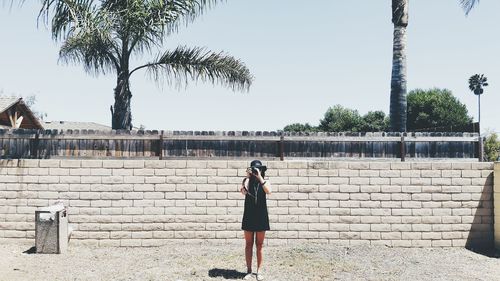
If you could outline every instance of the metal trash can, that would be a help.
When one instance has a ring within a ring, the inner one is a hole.
[[[62,203],[59,203],[51,206],[41,208],[35,212],[35,241],[36,253],[52,254],[56,253],[59,254],[67,252],[68,238],[68,223],[67,210]]]

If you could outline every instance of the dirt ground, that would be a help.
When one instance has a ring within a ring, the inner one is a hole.
[[[28,253],[32,245],[26,244],[0,245],[0,281],[31,280],[212,280],[239,280],[246,274],[243,245],[223,245],[185,244],[148,248],[98,248],[80,245],[70,245],[68,253],[63,255],[47,255]],[[349,247],[308,244],[288,246],[268,246],[264,248],[264,259],[263,273],[266,280],[439,280],[500,280],[500,259],[498,253],[481,254],[460,248],[433,248],[435,249],[372,247],[363,246]]]

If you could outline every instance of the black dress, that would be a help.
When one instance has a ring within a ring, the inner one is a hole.
[[[261,185],[258,181],[250,180],[248,187],[248,192],[245,197],[245,202],[244,213],[242,223],[242,230],[250,231],[254,232],[270,230],[268,214],[266,200],[266,195]]]

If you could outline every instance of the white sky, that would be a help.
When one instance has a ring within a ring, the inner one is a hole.
[[[132,78],[132,112],[135,126],[142,124],[148,129],[181,130],[276,130],[295,122],[317,125],[328,107],[338,104],[358,110],[362,114],[372,110],[389,111],[390,82],[392,51],[391,1],[271,0],[230,0],[220,4],[167,40],[165,47],[171,49],[179,45],[206,47],[213,51],[224,51],[244,61],[255,76],[255,81],[248,93],[233,92],[225,88],[199,83],[178,90],[167,85],[159,87],[142,73]],[[477,120],[477,98],[468,89],[468,78],[474,73],[485,73],[490,83],[481,99],[482,129],[500,131],[500,19],[500,1],[482,1],[469,16],[465,17],[457,0],[420,0],[410,2],[410,23],[408,33],[408,89],[437,87],[450,89],[468,107],[469,113]],[[86,74],[80,65],[69,66],[58,62],[59,43],[55,43],[44,26],[37,27],[38,4],[26,4],[23,8],[14,7],[11,11],[5,4],[0,9],[0,90],[3,94],[36,95],[37,101],[35,108],[48,114],[47,120],[88,121],[111,125],[109,108],[113,101],[114,75],[93,77]],[[137,61],[147,61],[147,55]]]

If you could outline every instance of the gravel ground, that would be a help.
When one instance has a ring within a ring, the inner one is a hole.
[[[0,281],[31,280],[202,280],[227,280],[242,279],[246,270],[244,259],[243,245],[191,245],[187,244],[148,248],[97,248],[80,245],[70,245],[69,252],[63,255],[47,255],[23,253],[31,248],[29,244],[0,245]],[[498,253],[488,256],[459,248],[437,248],[433,249],[373,247],[364,246],[348,247],[309,244],[289,246],[264,246],[264,273],[267,280],[433,280],[500,280],[500,260]]]

